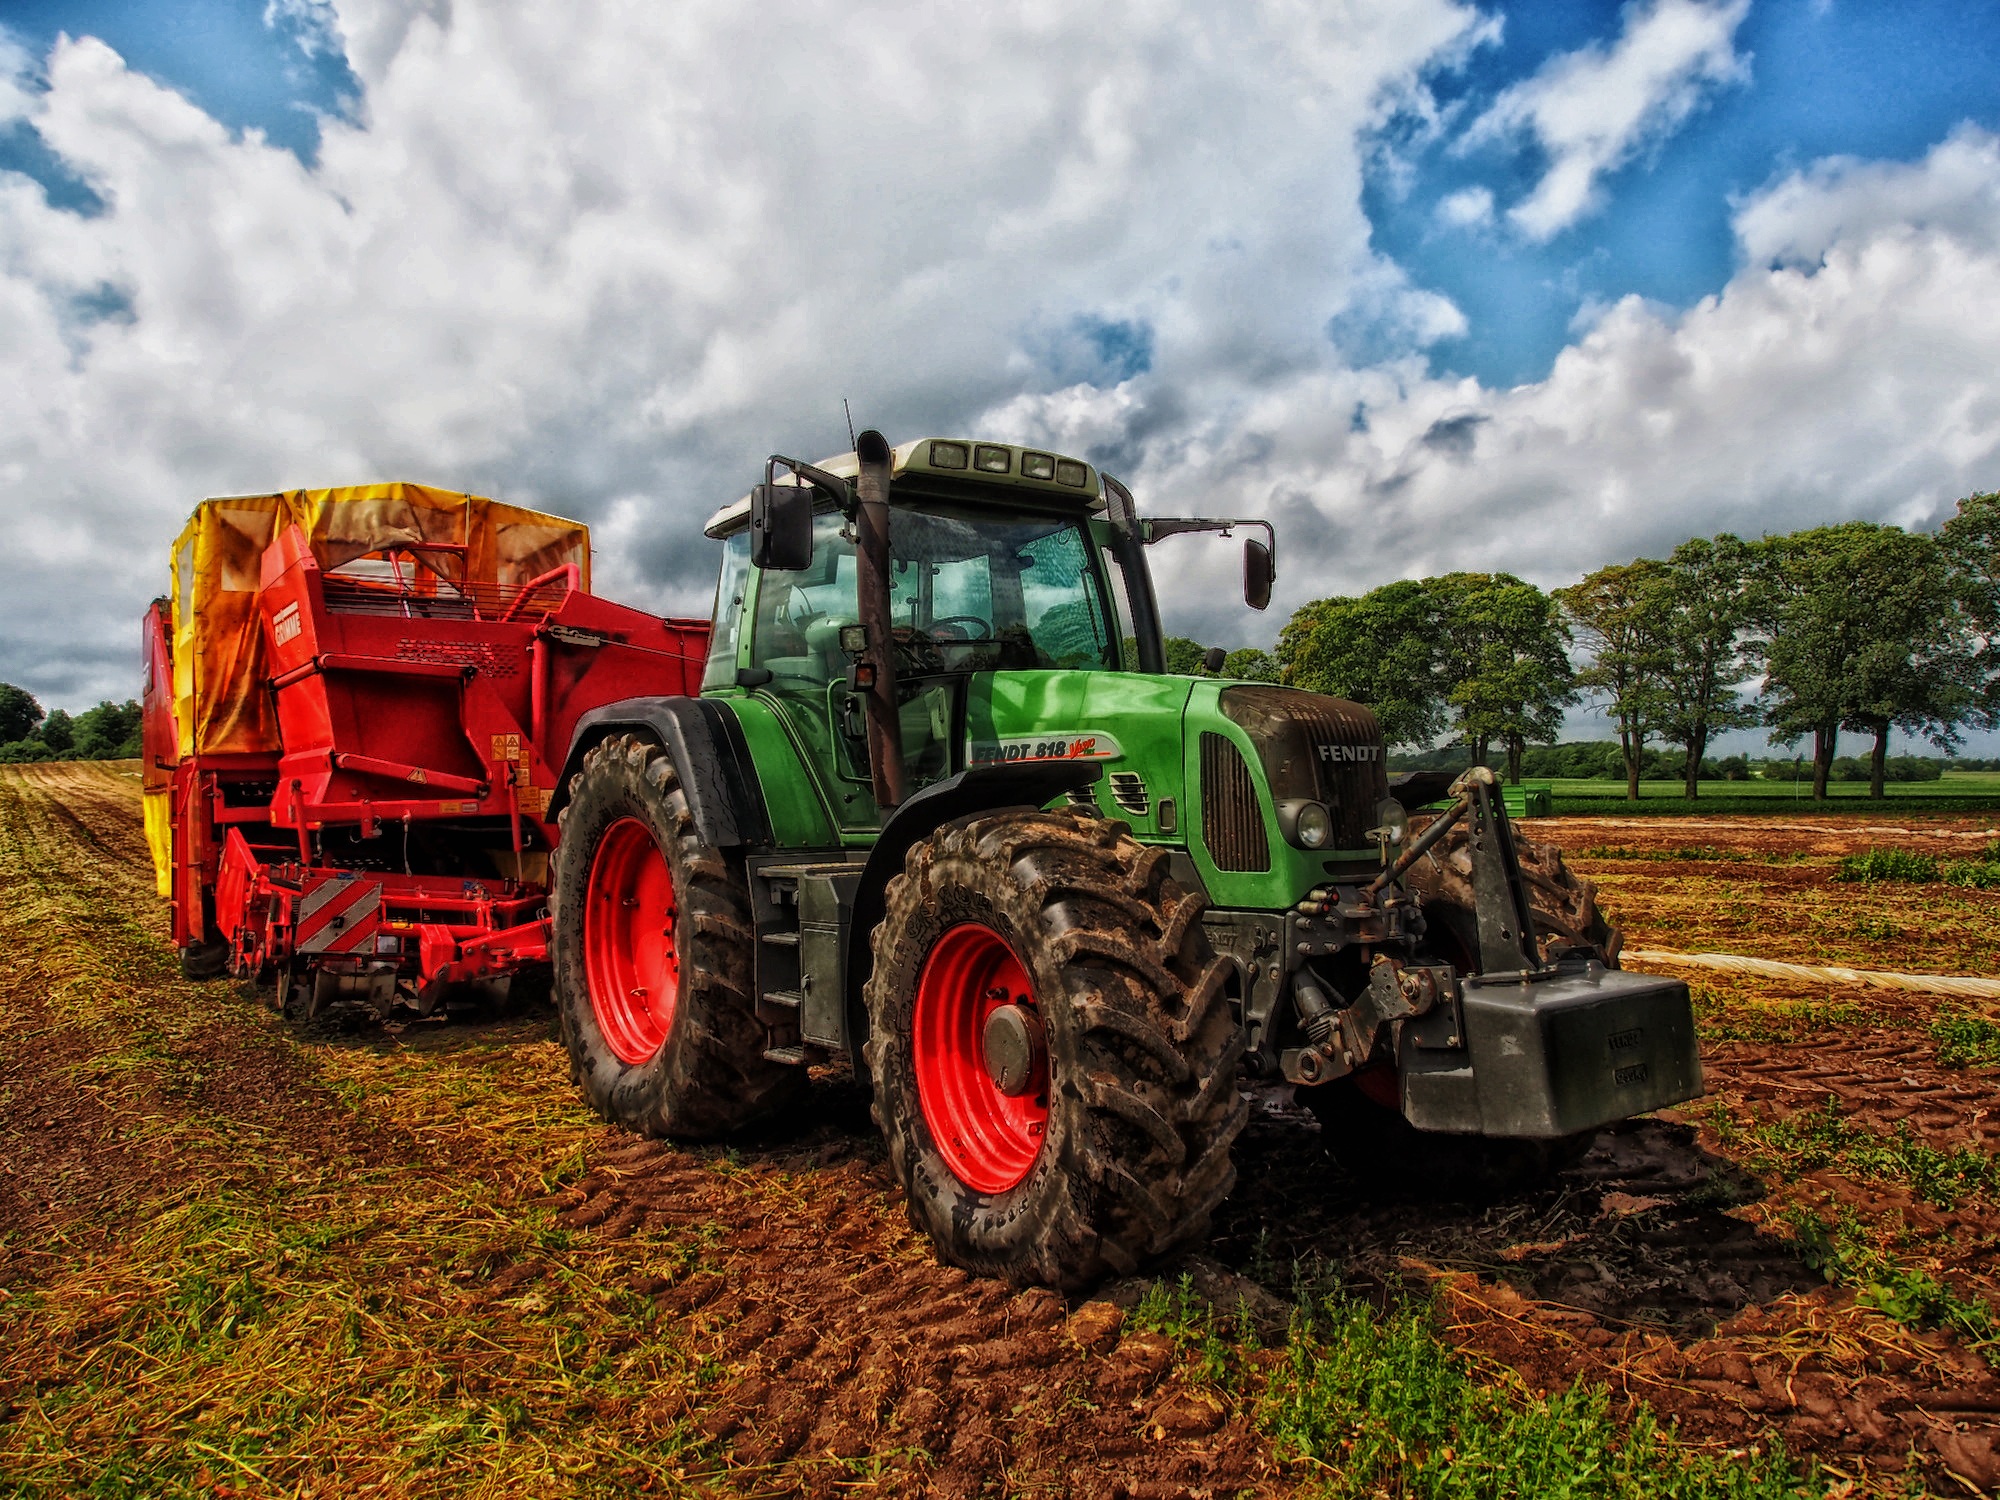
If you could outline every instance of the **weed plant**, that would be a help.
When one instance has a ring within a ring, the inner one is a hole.
[[[1874,848],[1842,858],[1833,878],[1837,881],[1854,883],[1897,882],[1927,884],[1936,883],[1979,890],[2000,888],[2000,841],[1992,841],[1976,858],[1948,860],[1896,848]]]
[[[1644,1406],[1615,1418],[1604,1387],[1580,1383],[1548,1397],[1485,1382],[1466,1357],[1445,1343],[1433,1305],[1419,1302],[1381,1312],[1336,1285],[1305,1298],[1263,1404],[1262,1419],[1280,1457],[1313,1466],[1308,1492],[1337,1496],[1395,1495],[1416,1500],[1496,1500],[1529,1496],[1541,1500],[1711,1500],[1786,1500],[1827,1494],[1815,1465],[1801,1475],[1779,1445],[1737,1459],[1683,1444]]]
[[[1724,1105],[1717,1105],[1710,1115],[1725,1142],[1746,1141],[1753,1147],[1748,1164],[1753,1170],[1793,1179],[1809,1171],[1830,1167],[1859,1180],[1900,1180],[1928,1202],[1949,1210],[1973,1194],[2000,1199],[2000,1158],[1968,1146],[1945,1152],[1916,1138],[1905,1120],[1890,1135],[1846,1117],[1837,1099],[1829,1096],[1819,1108],[1740,1126]]]
[[[1938,1045],[1938,1063],[1947,1068],[1983,1068],[2000,1066],[2000,1025],[1982,1015],[1961,1011],[1952,1011],[1941,1014],[1929,1029],[1930,1036]]]
[[[1875,1308],[1903,1326],[1926,1329],[1945,1328],[1955,1332],[1967,1345],[1987,1353],[2000,1349],[2000,1317],[1983,1298],[1962,1296],[1931,1273],[1903,1265],[1868,1241],[1860,1216],[1846,1207],[1827,1220],[1808,1207],[1795,1206],[1785,1216],[1805,1262],[1832,1283],[1854,1288],[1857,1302]]]

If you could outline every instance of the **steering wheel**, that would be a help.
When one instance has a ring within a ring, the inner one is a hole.
[[[981,617],[970,615],[949,615],[934,619],[928,629],[928,633],[932,638],[946,643],[970,641],[984,638],[991,628],[990,623]],[[961,631],[956,636],[942,633],[948,629]]]

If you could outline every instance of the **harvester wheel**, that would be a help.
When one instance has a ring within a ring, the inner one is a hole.
[[[1141,847],[1124,826],[1078,812],[1010,809],[948,825],[912,849],[888,890],[866,994],[876,1112],[915,1227],[931,1236],[944,1259],[976,1272],[1071,1290],[1198,1240],[1236,1179],[1229,1151],[1248,1114],[1237,1084],[1242,1039],[1199,918],[1206,901],[1170,878],[1166,851]]]
[[[1497,1139],[1416,1130],[1400,1114],[1400,1083],[1393,1067],[1379,1066],[1330,1084],[1297,1090],[1298,1099],[1317,1115],[1329,1154],[1348,1172],[1380,1186],[1447,1196],[1487,1196],[1526,1187],[1577,1161],[1588,1148],[1595,1132],[1556,1140]],[[1515,843],[1538,937],[1548,957],[1581,952],[1615,968],[1623,936],[1599,911],[1593,883],[1569,870],[1558,848],[1523,837],[1516,828]],[[1462,822],[1404,876],[1404,886],[1422,902],[1431,948],[1463,970],[1477,970],[1477,930],[1467,831]]]
[[[182,976],[189,981],[205,981],[220,978],[229,973],[233,956],[229,943],[219,940],[190,943],[179,949]]]
[[[747,882],[739,859],[702,842],[668,752],[646,739],[615,735],[590,751],[572,785],[555,854],[552,903],[554,994],[575,1080],[591,1106],[608,1119],[650,1135],[702,1138],[725,1134],[775,1110],[799,1095],[807,1084],[804,1070],[765,1059],[766,1033],[751,1000],[753,933]]]

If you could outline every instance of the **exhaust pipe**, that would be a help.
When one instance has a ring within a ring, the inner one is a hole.
[[[891,558],[889,496],[892,459],[891,447],[879,432],[870,428],[858,436],[855,450],[857,459],[858,609],[868,645],[861,662],[872,667],[872,680],[865,699],[872,789],[877,805],[885,809],[900,805],[906,794],[890,605]]]

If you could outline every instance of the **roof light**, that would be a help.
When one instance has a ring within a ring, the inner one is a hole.
[[[1024,476],[1044,480],[1052,480],[1055,476],[1056,459],[1050,454],[1032,452],[1023,452],[1021,463],[1021,470]]]
[[[1058,483],[1079,488],[1086,486],[1088,469],[1085,464],[1072,460],[1059,460],[1055,467],[1055,477]]]
[[[992,473],[1005,473],[1009,471],[1011,461],[1009,451],[1006,447],[982,444],[976,447],[974,457],[974,466],[980,471]]]
[[[963,443],[934,440],[930,445],[929,456],[932,467],[940,469],[963,470],[968,467],[969,457],[967,445]]]

